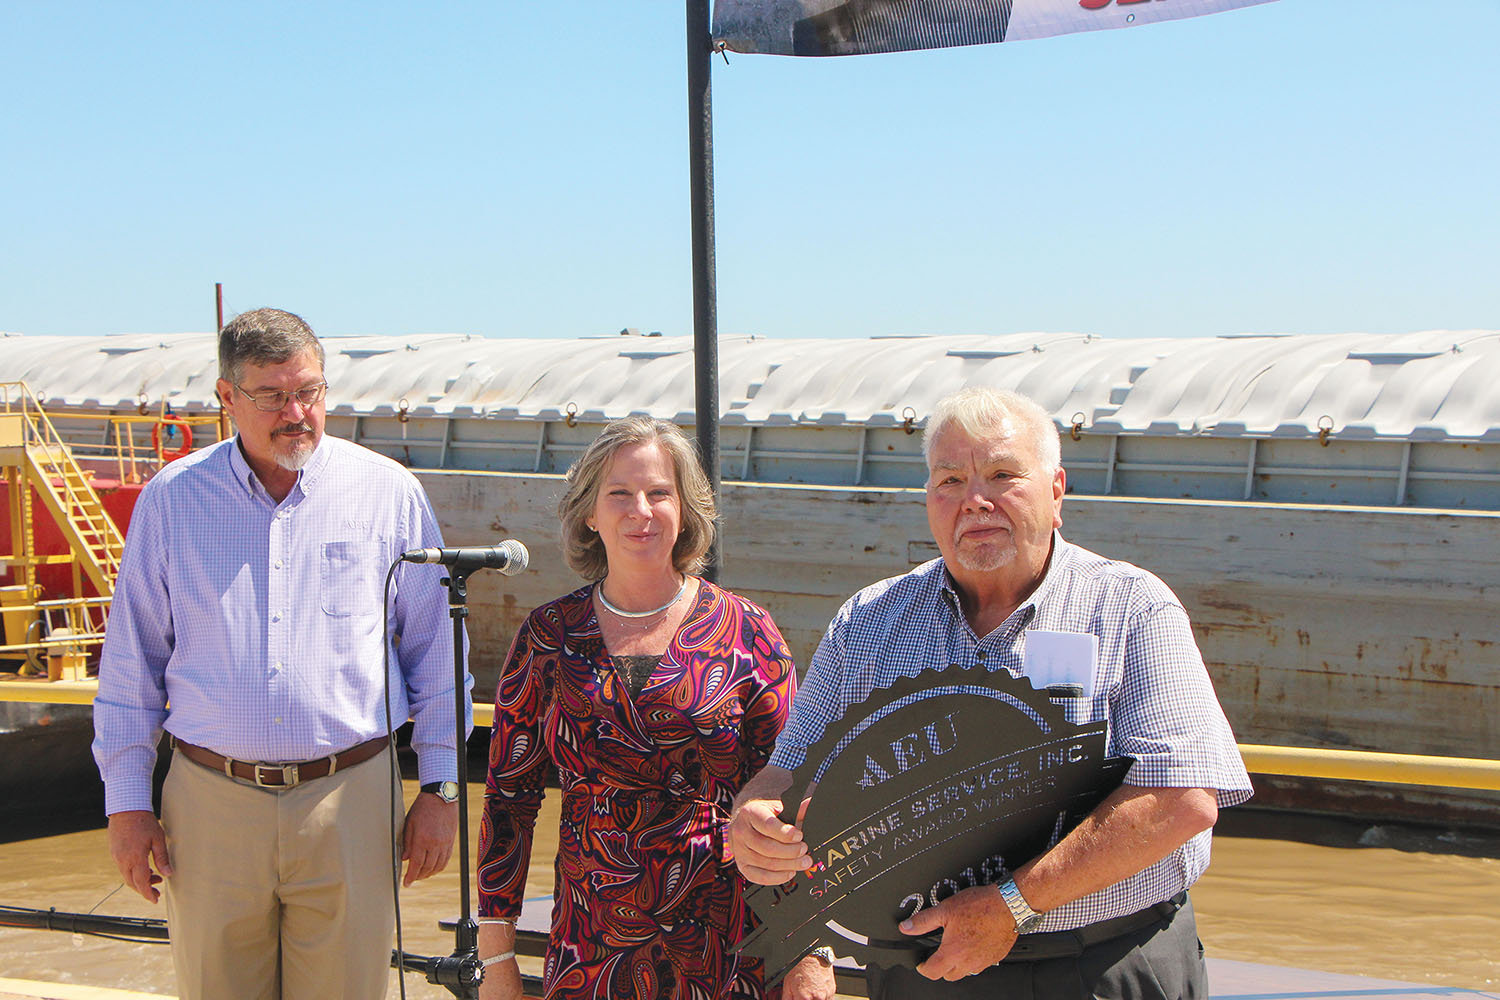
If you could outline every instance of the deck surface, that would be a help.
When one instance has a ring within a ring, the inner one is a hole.
[[[1215,1000],[1319,1000],[1341,998],[1358,998],[1362,1000],[1424,1000],[1428,998],[1466,998],[1470,1000],[1500,1000],[1500,992],[1431,985],[1209,958],[1210,995]]]
[[[1500,1000],[1500,992],[1475,990],[1378,979],[1209,958],[1209,968],[1212,1000],[1387,1000]],[[162,1000],[162,995],[71,984],[58,984],[0,978],[0,1000]]]

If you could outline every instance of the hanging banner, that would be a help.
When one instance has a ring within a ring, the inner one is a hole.
[[[1262,3],[1270,0],[715,0],[713,37],[733,52],[809,56],[849,55],[973,45],[1135,25],[1197,16]]]

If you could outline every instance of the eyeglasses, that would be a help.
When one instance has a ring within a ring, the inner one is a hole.
[[[325,381],[291,391],[281,390],[269,390],[253,393],[234,383],[236,389],[251,401],[258,410],[269,412],[281,411],[294,396],[299,404],[306,409],[314,406],[324,398],[328,387]]]

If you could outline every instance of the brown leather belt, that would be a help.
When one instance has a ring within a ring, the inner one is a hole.
[[[271,788],[289,788],[310,780],[327,776],[370,759],[385,749],[389,741],[388,735],[381,735],[336,754],[304,762],[280,764],[259,763],[232,759],[202,747],[171,737],[172,747],[192,762],[230,777],[252,782],[257,786]]]

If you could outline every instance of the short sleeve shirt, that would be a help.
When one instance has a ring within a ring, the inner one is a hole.
[[[1248,800],[1252,789],[1232,733],[1215,694],[1181,603],[1162,581],[1137,566],[1099,556],[1056,535],[1045,578],[1028,599],[989,635],[978,637],[967,622],[941,558],[861,590],[838,611],[819,646],[769,763],[795,769],[832,720],[895,680],[953,666],[979,666],[1023,676],[1027,635],[1035,630],[1094,634],[1098,641],[1091,693],[1068,709],[1071,722],[1107,722],[1107,752],[1135,759],[1124,782],[1140,787],[1201,787],[1215,790],[1220,809]],[[1047,913],[1038,931],[1064,930],[1135,912],[1189,887],[1208,866],[1211,834],[1205,830],[1152,866],[1120,882]]]

